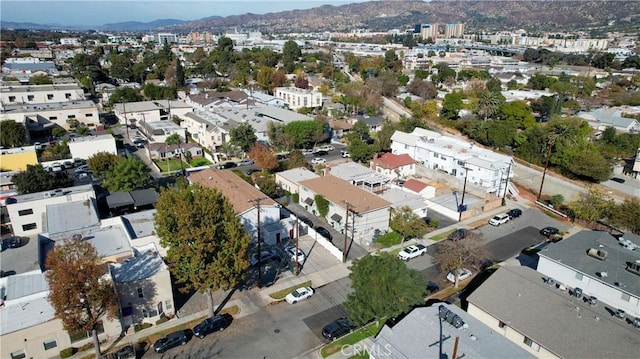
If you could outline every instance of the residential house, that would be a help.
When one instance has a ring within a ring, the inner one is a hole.
[[[370,162],[370,168],[376,172],[384,175],[392,180],[399,178],[405,178],[416,174],[416,161],[407,154],[401,154],[399,155],[391,153],[386,153],[379,157],[376,154]]]
[[[284,190],[290,193],[295,194],[299,193],[299,183],[302,181],[319,177],[316,173],[304,167],[301,167],[275,173],[275,181],[277,185]]]
[[[3,171],[25,171],[28,165],[36,165],[39,163],[35,146],[26,146],[22,147],[5,149],[0,150],[0,162]]]
[[[582,297],[572,296],[573,291],[544,280],[545,276],[528,267],[522,266],[502,266],[468,296],[468,313],[489,327],[495,335],[502,335],[533,355],[539,358],[606,358],[610,357],[629,358],[637,358],[637,350],[640,346],[640,331],[632,325],[630,321],[616,318],[608,306],[601,304],[592,305]]]
[[[325,217],[330,225],[339,231],[344,231],[347,221],[347,212],[349,212],[349,230],[354,230],[353,238],[360,241],[369,240],[373,237],[376,230],[388,232],[391,209],[391,203],[369,192],[355,186],[331,174],[320,177],[299,182],[299,203],[309,212],[319,215],[315,196],[319,195],[329,201],[329,209]]]
[[[195,94],[187,96],[185,102],[197,111],[208,111],[215,108],[222,107],[241,108],[249,106],[255,106],[257,101],[250,94],[245,91],[235,90],[237,91],[217,92],[208,92]]]
[[[640,123],[637,119],[623,116],[629,114],[640,114],[640,107],[621,106],[619,107],[609,107],[601,108],[588,112],[583,111],[578,113],[576,116],[584,119],[588,122],[589,126],[593,128],[600,133],[608,127],[612,127],[616,129],[616,131],[624,133],[636,133],[640,132]]]
[[[405,182],[402,186],[402,190],[408,192],[417,194],[426,199],[432,198],[436,196],[436,187],[416,179],[412,178]]]
[[[374,171],[369,168],[354,162],[346,162],[334,166],[326,167],[323,171],[350,183],[355,186],[370,192],[380,192],[387,188],[390,181],[390,179],[383,175]]]
[[[86,100],[83,89],[77,84],[57,84],[35,85],[4,86],[0,87],[0,99],[4,105],[46,104],[51,103],[75,101],[82,101]]]
[[[53,102],[19,105],[5,105],[0,111],[0,121],[9,120],[13,120],[19,123],[23,123],[27,129],[32,132],[43,132],[50,131],[56,127],[60,127],[70,132],[79,125],[83,125],[92,128],[100,128],[99,112],[96,104],[89,100],[78,100],[76,101]]]
[[[172,285],[169,269],[153,244],[149,244],[143,247],[135,248],[135,256],[127,258],[123,263],[110,264],[109,268],[114,282],[119,301],[122,326],[125,331],[134,324],[147,322],[153,324],[163,316],[171,317],[175,315],[175,306],[173,298]]]
[[[637,179],[639,178],[640,170],[640,148],[638,148],[638,150],[634,160],[632,170],[630,175]]]
[[[393,326],[385,325],[373,340],[373,345],[368,349],[369,355],[372,359],[392,358],[447,358],[451,357],[464,358],[509,359],[516,358],[523,359],[536,357],[523,349],[501,336],[495,336],[494,330],[473,317],[455,305],[445,304],[441,304],[428,307],[417,307]],[[357,348],[354,344],[349,349]],[[353,355],[358,353],[347,353]]]
[[[331,138],[341,138],[348,134],[353,126],[352,122],[342,120],[334,119],[329,120],[329,126],[331,130]]]
[[[276,87],[274,91],[275,97],[282,99],[284,102],[290,109],[297,110],[304,107],[315,108],[320,108],[322,105],[322,95],[320,92],[293,87]]]
[[[142,133],[147,139],[151,143],[155,142],[164,143],[169,136],[176,134],[180,137],[181,141],[186,142],[186,130],[172,121],[166,120],[162,120],[160,121],[144,121],[138,124],[138,131]]]
[[[92,185],[83,185],[62,189],[14,196],[6,205],[14,235],[19,236],[28,236],[37,234],[46,231],[47,206],[55,204],[89,200],[95,201],[96,196]]]
[[[217,153],[222,145],[231,141],[230,133],[233,128],[237,127],[239,123],[219,117],[212,113],[201,111],[196,111],[185,115],[182,125],[195,141],[205,148]]]
[[[252,238],[257,239],[259,227],[262,240],[268,244],[276,244],[287,238],[295,238],[295,226],[289,226],[288,222],[295,221],[287,218],[281,223],[281,206],[273,200],[267,197],[255,187],[242,179],[231,171],[211,169],[190,174],[188,178],[190,183],[216,189],[222,193],[229,201],[233,207],[236,214]],[[260,223],[258,223],[258,202],[260,207]]]
[[[417,161],[422,163],[427,174],[434,176],[445,174],[459,180],[468,180],[470,184],[483,188],[488,193],[501,198],[507,189],[512,192],[516,191],[506,177],[513,175],[510,170],[513,163],[512,157],[493,152],[457,138],[417,127],[412,133],[407,133],[397,130],[391,138],[392,142],[391,148],[393,154],[407,154]]]
[[[248,94],[250,98],[251,98],[258,103],[260,103],[271,106],[280,107],[284,107],[285,104],[283,100],[274,96],[258,91],[246,89],[243,89],[244,92]]]
[[[369,130],[369,132],[379,132],[382,128],[384,120],[384,118],[379,116],[372,117],[364,115],[365,116],[358,116],[354,118],[358,122],[362,122],[366,124]]]
[[[408,207],[419,217],[423,218],[428,216],[428,205],[420,195],[405,191],[399,188],[390,188],[377,195],[381,198],[391,203],[391,207],[395,210],[399,210],[403,207]]]
[[[203,150],[199,145],[192,143],[175,144],[169,145],[165,143],[149,143],[148,148],[149,152],[152,159],[156,159],[165,160],[174,158],[180,156],[180,152],[181,150],[184,156],[186,153],[190,153],[192,158],[200,158],[204,156]]]
[[[71,154],[71,158],[76,158],[87,159],[100,152],[105,152],[118,155],[115,138],[111,134],[105,133],[106,134],[94,135],[90,135],[79,137],[74,137],[67,143]]]
[[[160,240],[155,230],[155,221],[154,216],[157,210],[153,209],[131,213],[109,219],[112,220],[119,225],[122,225],[125,231],[130,244],[135,248],[142,247],[153,244],[161,256],[165,257],[167,253],[167,248],[162,247],[160,244]],[[104,222],[108,220],[103,220]]]
[[[595,231],[581,231],[571,236],[549,246],[539,253],[539,259],[537,267],[538,272],[570,288],[581,288],[584,296],[596,296],[599,301],[615,310],[622,309],[632,317],[640,317],[640,237],[627,233],[622,240],[618,240],[607,232]],[[623,240],[630,241],[629,246]]]
[[[152,101],[128,102],[115,104],[113,110],[120,123],[124,125],[139,124],[138,123],[172,120],[173,116],[181,118],[194,109],[183,101],[175,100],[154,100]]]

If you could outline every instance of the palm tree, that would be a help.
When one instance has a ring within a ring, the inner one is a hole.
[[[477,105],[476,112],[482,119],[486,121],[490,118],[492,118],[499,113],[501,107],[504,102],[504,98],[499,92],[493,91],[488,91],[483,93],[479,96]]]

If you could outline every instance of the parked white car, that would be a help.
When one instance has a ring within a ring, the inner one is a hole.
[[[465,268],[457,269],[458,273],[458,280],[461,281],[467,279],[472,275],[471,271]],[[455,275],[454,271],[450,271],[447,276],[447,280],[453,283],[455,283]]]
[[[322,145],[324,146],[317,147],[316,150],[319,151],[326,151],[331,152],[329,151],[333,151],[336,149],[331,145]]]
[[[298,302],[299,301],[306,299],[310,297],[314,294],[314,290],[310,287],[301,287],[288,294],[285,298],[286,301],[290,304],[294,304]]]
[[[510,219],[511,218],[508,214],[504,213],[494,216],[492,219],[489,220],[489,224],[495,226],[499,226],[499,225],[507,223]]]
[[[341,157],[344,158],[350,158],[351,156],[349,152],[343,150],[342,152],[341,150]]]
[[[309,156],[314,154],[314,151],[311,149],[304,149],[303,148],[302,153],[305,156]]]
[[[288,246],[287,245],[284,249],[285,253],[289,256],[292,262],[296,262],[296,247],[292,245]],[[306,258],[305,254],[302,250],[298,248],[297,251],[297,260],[299,264],[303,264]]]
[[[317,157],[311,160],[311,164],[322,164],[327,162],[326,159]]]
[[[421,244],[415,244],[417,245],[412,245],[406,248],[399,252],[398,257],[398,258],[402,260],[407,261],[418,256],[424,255],[427,251],[427,247]]]

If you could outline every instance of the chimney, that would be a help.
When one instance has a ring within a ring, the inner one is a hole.
[[[375,153],[372,160],[371,161],[370,167],[374,172],[376,169],[376,164],[378,157],[378,153]]]

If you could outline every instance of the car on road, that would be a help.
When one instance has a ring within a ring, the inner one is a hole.
[[[323,328],[322,333],[323,337],[328,341],[332,341],[337,338],[341,337],[353,331],[355,327],[351,325],[350,321],[346,318],[340,318],[328,324]]]
[[[458,276],[458,280],[460,281],[468,279],[472,274],[473,273],[469,270],[465,268],[461,268],[457,270]],[[455,273],[456,272],[452,271],[448,273],[447,277],[446,277],[448,281],[456,283],[455,282]]]
[[[515,209],[510,209],[507,213],[511,220],[520,217],[522,214],[522,210],[518,208],[513,208]]]
[[[351,156],[352,155],[348,152],[344,150],[342,150],[341,153],[341,157],[344,158],[350,158]]]
[[[320,150],[318,150],[313,152],[313,154],[316,156],[324,156],[328,155],[328,151]]]
[[[81,165],[77,167],[74,171],[75,175],[76,174],[84,172],[88,172],[90,171],[89,166],[85,164],[86,165]]]
[[[427,251],[427,247],[421,244],[415,244],[417,245],[412,245],[403,249],[403,250],[398,253],[398,259],[406,261],[408,261],[413,258],[424,255]]]
[[[310,149],[305,149],[301,151],[304,156],[309,156],[314,154],[314,151]]]
[[[303,264],[306,258],[306,256],[304,252],[299,248],[298,247],[296,251],[296,247],[297,246],[291,245],[284,247],[284,251],[291,260],[292,262],[296,262],[296,253],[297,251],[297,262],[300,264]]]
[[[245,169],[245,174],[249,176],[251,176],[253,173],[260,172],[260,170],[255,168],[251,168],[246,170]]]
[[[329,151],[333,151],[336,149],[331,145],[323,145],[319,147],[318,146],[317,150],[331,152]]]
[[[105,358],[110,359],[135,359],[136,357],[136,353],[134,348],[131,344],[126,346],[119,349],[114,353],[110,355],[105,356]]]
[[[462,240],[466,238],[468,234],[468,230],[463,228],[459,228],[450,233],[447,237],[447,239],[453,241]]]
[[[246,166],[253,165],[254,163],[254,161],[249,159],[243,159],[237,163],[237,166]]]
[[[63,171],[63,168],[61,164],[57,162],[52,164],[51,170],[55,173],[59,173]]]
[[[168,334],[155,342],[153,346],[155,353],[163,353],[170,349],[180,345],[185,345],[187,342],[187,338],[186,333],[184,330],[173,332]]]
[[[540,230],[540,234],[547,237],[551,237],[558,234],[559,233],[559,229],[554,227],[548,226],[549,227],[545,227]]]
[[[315,229],[317,233],[326,238],[330,241],[333,239],[331,234],[326,228],[322,227],[319,227]]]
[[[314,228],[314,224],[313,224],[312,220],[307,217],[303,216],[299,216],[298,218],[300,222],[301,222],[305,223],[308,227],[313,228]]]
[[[488,223],[491,225],[495,226],[499,226],[506,223],[510,220],[510,216],[508,214],[504,213],[500,214],[499,214],[490,219]]]
[[[426,292],[430,294],[436,292],[440,290],[440,288],[438,284],[436,282],[432,281],[428,281],[426,287]]]
[[[314,294],[314,290],[310,287],[302,287],[296,289],[290,293],[285,297],[285,300],[290,304],[294,304],[302,300],[306,299],[310,297]]]
[[[322,164],[327,162],[326,159],[321,158],[317,157],[313,159],[312,158],[311,164]]]
[[[226,329],[231,323],[230,318],[224,315],[216,315],[213,317],[207,318],[199,324],[194,327],[192,331],[195,336],[201,339],[207,335],[214,332],[218,331],[222,331]]]
[[[18,237],[12,236],[14,237],[10,237],[2,239],[1,246],[1,250],[3,251],[7,249],[20,247],[22,243],[20,238]]]
[[[71,161],[64,161],[62,165],[64,169],[69,169],[74,168],[74,163]]]
[[[616,183],[621,183],[621,184],[626,182],[626,180],[622,178],[617,177],[613,177],[612,179],[611,177],[611,181],[618,182]]]
[[[267,249],[268,250],[261,250],[260,253],[260,259],[261,264],[263,264],[275,261],[276,262],[280,262],[281,258],[280,257],[275,251]],[[254,253],[256,254],[253,254],[250,260],[250,265],[253,266],[257,266],[258,264],[258,253]]]
[[[226,162],[219,165],[218,164],[218,169],[226,169],[233,168],[237,167],[237,164],[234,162]]]

